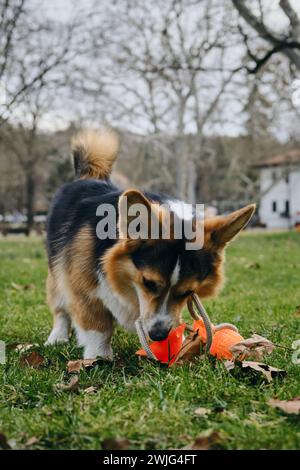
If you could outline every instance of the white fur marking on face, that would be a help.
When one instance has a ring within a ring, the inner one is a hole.
[[[105,359],[112,360],[113,358],[113,353],[110,342],[111,340],[111,333],[109,332],[102,333],[95,330],[85,330],[80,327],[74,323],[74,327],[77,335],[78,345],[84,347],[84,359],[94,359],[100,357]]]
[[[194,211],[192,205],[179,200],[168,200],[167,203],[170,208],[170,210],[174,212],[180,219],[189,221],[189,220],[193,219],[194,215]]]
[[[168,327],[172,327],[172,321],[169,315],[167,314],[166,309],[167,302],[169,297],[170,291],[168,291],[159,312],[151,312],[154,314],[146,321],[144,320],[147,310],[148,306],[147,301],[142,290],[137,286],[135,286],[139,302],[140,311],[140,315],[142,319],[145,329],[149,332],[153,326],[157,323],[164,323]]]
[[[147,323],[147,327],[148,331],[157,323],[161,323],[165,325],[166,327],[170,327],[171,328],[173,324],[172,318],[170,316],[167,312],[160,312],[151,318],[151,320]]]
[[[157,323],[161,323],[165,324],[166,327],[172,327],[172,319],[167,310],[167,304],[170,294],[171,289],[167,292],[162,305],[161,306],[158,312],[154,312],[154,316],[153,314],[148,321],[147,321],[145,326],[148,332],[150,331],[153,326]]]
[[[178,280],[179,282],[180,268],[180,263],[179,259],[178,259],[172,274],[170,279],[170,283],[171,287],[172,287],[177,284]]]
[[[69,338],[70,323],[70,319],[68,315],[66,314],[59,314],[55,320],[55,324],[46,342],[45,341],[45,345],[50,345],[68,342]]]
[[[111,313],[121,326],[130,331],[135,331],[135,321],[138,316],[138,312],[134,312],[133,306],[129,305],[126,300],[121,297],[112,290],[108,282],[105,277],[102,273],[98,273],[98,277],[99,285],[95,291],[94,295],[102,301],[104,305]]]

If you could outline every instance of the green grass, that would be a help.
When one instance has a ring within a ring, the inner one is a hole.
[[[300,366],[292,364],[290,350],[280,348],[265,360],[274,366],[286,369],[287,377],[283,380],[276,379],[270,384],[228,374],[219,360],[216,364],[201,358],[192,364],[168,370],[145,360],[140,361],[134,354],[139,345],[137,338],[118,329],[113,340],[115,360],[112,364],[104,364],[80,374],[80,389],[78,393],[57,392],[54,385],[66,379],[66,362],[81,356],[73,340],[69,345],[48,349],[42,346],[51,328],[51,317],[45,302],[46,261],[44,248],[41,240],[0,240],[0,338],[7,343],[38,342],[48,365],[37,370],[19,366],[19,354],[13,351],[8,352],[6,365],[0,365],[0,429],[17,449],[24,448],[29,438],[34,436],[39,440],[31,447],[45,449],[101,449],[102,440],[112,437],[124,437],[130,439],[130,447],[136,449],[158,449],[181,448],[207,429],[218,431],[222,437],[219,447],[226,449],[300,449],[300,417],[285,414],[268,406],[267,401],[272,397],[287,399],[300,395]],[[227,321],[235,323],[245,337],[256,332],[283,346],[290,348],[293,341],[300,338],[300,317],[295,314],[296,306],[300,304],[299,276],[300,266],[300,235],[296,233],[283,234],[243,234],[227,251],[227,283],[219,298],[205,302],[213,322]],[[211,412],[207,418],[195,416],[194,410],[199,407],[209,408]],[[34,284],[35,289],[17,290],[11,284]],[[92,385],[100,386],[96,394],[88,395],[82,391]]]

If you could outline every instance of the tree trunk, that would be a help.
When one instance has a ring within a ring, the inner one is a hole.
[[[34,226],[34,213],[35,191],[35,178],[33,172],[32,174],[32,169],[29,169],[26,173],[26,202],[27,224],[27,228],[26,232],[27,236],[29,236]]]
[[[197,198],[196,193],[197,175],[196,170],[195,163],[193,159],[193,155],[189,156],[188,166],[187,171],[188,169],[187,188],[187,202],[191,204],[196,204],[196,200]]]
[[[180,200],[186,200],[187,192],[186,194],[188,176],[187,165],[187,155],[185,141],[184,137],[180,136],[178,140],[176,151],[177,169],[176,167],[177,190],[177,195]]]

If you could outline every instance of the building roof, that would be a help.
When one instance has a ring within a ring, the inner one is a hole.
[[[255,167],[261,168],[265,167],[269,167],[284,166],[288,164],[295,163],[299,163],[300,165],[300,147],[299,149],[295,149],[289,150],[283,153],[275,155],[272,157],[255,165]]]

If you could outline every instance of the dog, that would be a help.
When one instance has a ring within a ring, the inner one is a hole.
[[[146,210],[144,217],[148,222],[154,206],[154,218],[161,229],[167,216],[173,215],[172,221],[185,222],[178,214],[178,208],[186,204],[161,194],[152,194],[134,189],[122,191],[111,182],[110,177],[113,164],[118,155],[119,143],[116,134],[108,129],[100,132],[90,130],[79,133],[73,140],[73,158],[76,177],[74,181],[63,185],[55,195],[48,215],[47,226],[47,243],[48,261],[47,296],[49,306],[53,313],[54,324],[46,344],[51,345],[69,341],[71,327],[75,330],[79,346],[83,347],[84,359],[100,358],[113,360],[111,340],[116,322],[129,331],[135,331],[135,321],[140,317],[144,328],[151,340],[158,341],[165,339],[171,329],[181,323],[181,314],[191,293],[196,293],[201,299],[216,295],[223,283],[224,250],[229,242],[245,227],[255,210],[255,203],[227,215],[209,218],[199,223],[194,211],[188,214],[194,228],[202,227],[202,244],[197,249],[187,250],[185,238],[175,238],[172,233],[168,238],[158,237],[153,239],[146,236],[132,237],[128,235],[129,223],[133,221],[130,210],[136,203]],[[113,207],[116,217],[109,228],[116,236],[99,237],[96,230],[104,219],[104,212],[99,217],[99,208]]]

